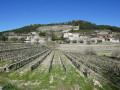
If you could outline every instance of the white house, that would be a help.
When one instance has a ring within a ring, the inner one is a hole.
[[[81,36],[80,35],[79,40],[83,40],[82,41],[89,39],[88,38],[87,36]]]
[[[71,41],[75,40],[78,41],[87,41],[88,39],[88,37],[86,36],[79,36],[79,33],[64,33],[64,38],[69,39]]]
[[[102,40],[102,42],[105,42],[105,40],[101,35],[100,37],[99,35],[98,40]]]
[[[32,33],[30,34],[37,35],[37,32],[30,32]]]
[[[29,36],[26,38],[26,42],[34,43],[35,42],[44,43],[45,42],[45,38],[40,37],[37,35],[35,36],[31,35],[33,36]]]
[[[71,33],[64,33],[64,36],[62,37],[67,38],[72,37],[74,35]]]
[[[71,41],[75,40],[79,41],[80,38],[78,33],[73,33],[75,34],[71,33],[64,33],[64,36],[63,37],[70,40]]]
[[[96,38],[91,38],[91,42],[92,40],[95,41],[96,44],[99,39],[97,38]]]
[[[112,42],[114,42],[119,43],[120,41],[118,40],[114,40],[116,39],[112,40]]]
[[[119,43],[120,41],[119,39],[111,38],[107,39],[111,42],[114,42]]]

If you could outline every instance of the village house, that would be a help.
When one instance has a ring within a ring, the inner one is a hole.
[[[26,43],[35,43],[33,42],[44,43],[45,42],[45,38],[40,37],[37,35],[34,36],[33,34],[32,36],[28,36],[26,39]]]
[[[119,39],[112,38],[108,38],[108,41],[112,42],[119,43],[120,41]]]
[[[99,35],[98,40],[102,40],[102,42],[105,42],[105,37],[104,39],[101,35],[100,37]]]
[[[63,37],[71,41],[76,40],[78,41],[79,39],[79,34],[77,33],[72,34],[74,33],[64,33],[64,36]]]
[[[71,41],[75,41],[74,40],[78,42],[81,41],[85,42],[88,41],[88,37],[86,36],[81,36],[77,33],[64,33],[64,36],[63,37]]]
[[[95,41],[93,42],[97,43],[99,39],[97,38],[91,38],[91,41]]]

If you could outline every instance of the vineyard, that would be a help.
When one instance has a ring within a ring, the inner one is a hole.
[[[16,44],[11,43],[7,44],[0,44],[0,86],[2,86],[4,90],[119,90],[120,88],[120,60],[106,57],[96,56],[98,55],[81,54],[81,53],[65,51],[45,46],[36,45],[28,44]]]

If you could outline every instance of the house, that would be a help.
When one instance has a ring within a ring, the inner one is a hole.
[[[37,34],[36,36],[32,35],[33,36],[28,36],[26,39],[26,43],[29,43],[27,42],[32,43],[36,42],[40,43],[44,43],[45,42],[45,38],[39,37]]]
[[[32,33],[30,34],[37,35],[37,32],[30,32]]]
[[[64,33],[63,37],[66,38],[72,37],[74,35],[71,33]]]
[[[99,39],[97,38],[91,38],[91,41],[95,41],[93,42],[97,43]]]
[[[112,38],[108,38],[108,41],[113,42],[119,43],[120,41],[119,39]]]
[[[65,38],[71,41],[75,41],[74,40],[78,42],[81,41],[83,41],[85,43],[89,40],[87,36],[80,36],[79,33],[64,33],[64,38]]]
[[[79,41],[79,34],[74,34],[70,35],[68,39],[71,41],[75,40],[78,41]]]
[[[81,41],[88,40],[88,37],[86,36],[80,36],[79,39],[79,41],[83,40]]]
[[[77,33],[72,34],[74,33],[64,33],[64,36],[63,37],[70,40],[71,41],[75,40],[79,41],[80,37],[79,39],[79,34]]]
[[[102,42],[105,42],[105,39],[104,38],[100,36],[99,38],[98,36],[98,40],[102,40]]]

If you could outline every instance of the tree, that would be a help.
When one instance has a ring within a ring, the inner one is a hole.
[[[4,36],[6,35],[0,34],[0,40],[4,42],[8,40],[8,37]]]
[[[52,40],[55,41],[56,36],[55,35],[52,31]]]
[[[45,32],[41,32],[40,31],[39,36],[46,36],[46,33]]]
[[[101,43],[102,43],[102,40],[99,40],[96,42]]]
[[[18,40],[21,42],[24,42],[25,40],[26,39],[22,38]]]
[[[71,42],[76,43],[77,43],[77,40],[74,40]]]
[[[18,41],[18,38],[11,38],[11,41],[15,42]]]

